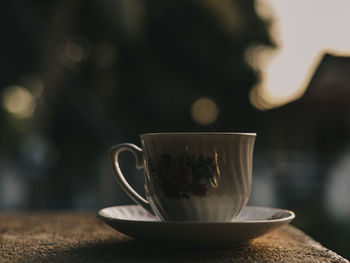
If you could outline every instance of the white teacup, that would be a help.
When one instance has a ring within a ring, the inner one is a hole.
[[[256,134],[252,133],[148,133],[141,136],[142,149],[132,144],[120,144],[111,148],[110,153],[115,177],[123,190],[137,203],[151,213],[155,214],[165,221],[190,221],[223,222],[232,221],[246,204],[248,200],[251,188],[253,151]],[[124,177],[119,167],[118,154],[126,149],[135,155],[137,168],[145,168],[145,184],[146,200],[133,190]]]

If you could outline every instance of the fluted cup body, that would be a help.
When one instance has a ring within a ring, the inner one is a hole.
[[[256,134],[252,133],[154,133],[152,134],[141,134],[141,138],[145,176],[145,187],[146,197],[152,209],[162,220],[171,221],[190,221],[223,222],[232,221],[246,204],[249,198],[251,188],[252,174],[253,151]]]

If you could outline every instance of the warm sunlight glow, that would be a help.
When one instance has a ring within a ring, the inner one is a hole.
[[[193,119],[199,124],[204,125],[208,125],[212,123],[217,119],[218,113],[218,108],[215,102],[212,100],[208,98],[201,98],[197,100],[196,100],[191,107],[191,114]]]
[[[260,109],[267,109],[282,105],[298,98],[303,95],[310,79],[325,51],[337,55],[350,55],[350,38],[348,34],[348,26],[350,22],[349,9],[350,11],[350,1],[346,0],[336,0],[332,1],[324,0],[291,0],[287,1],[273,0],[257,0],[256,7],[257,13],[264,19],[268,18],[272,19],[272,25],[270,30],[270,34],[279,47],[274,51],[263,49],[257,50],[251,49],[252,54],[247,54],[247,58],[248,62],[262,70],[262,78],[260,84],[252,90],[250,96],[252,105]]]
[[[35,100],[32,94],[32,93],[22,86],[14,85],[15,86],[10,86],[6,88],[3,94],[2,100],[2,104],[5,109],[14,116],[18,118],[26,118],[30,117],[34,113],[35,107]]]

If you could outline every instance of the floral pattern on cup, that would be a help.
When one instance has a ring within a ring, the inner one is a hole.
[[[154,162],[149,162],[150,174],[156,182],[158,182],[160,188],[165,198],[171,199],[190,198],[190,196],[203,197],[207,195],[211,179],[216,176],[216,167],[214,159],[209,158],[205,158],[201,155],[196,155],[184,154],[175,158],[169,155],[164,154],[159,156]]]

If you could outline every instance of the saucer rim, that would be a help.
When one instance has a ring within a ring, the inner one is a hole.
[[[247,136],[252,136],[256,137],[258,133],[254,132],[156,132],[154,133],[144,133],[140,134],[140,137],[149,136],[175,136],[194,135],[210,135],[208,136],[217,135],[228,135]]]
[[[151,224],[174,225],[184,224],[193,225],[229,225],[233,224],[237,225],[242,224],[253,224],[270,223],[274,223],[291,222],[295,218],[295,214],[293,211],[285,209],[269,207],[261,206],[245,206],[253,209],[265,209],[274,210],[288,214],[286,217],[275,219],[256,220],[246,221],[221,222],[214,222],[210,221],[206,222],[188,221],[154,221],[136,220],[122,219],[114,217],[107,216],[102,214],[104,209],[108,209],[122,207],[142,207],[138,205],[117,205],[115,206],[111,206],[100,209],[97,213],[97,217],[102,218],[100,219],[106,220],[117,221],[125,223],[138,223],[142,222],[144,224]]]

